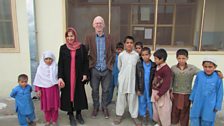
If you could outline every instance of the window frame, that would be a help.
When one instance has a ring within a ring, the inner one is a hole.
[[[16,1],[14,0],[10,0],[11,6],[11,10],[12,22],[13,34],[14,38],[13,42],[14,46],[13,48],[0,48],[0,52],[2,53],[6,53],[10,52],[15,53],[20,52],[19,44],[18,29],[17,15],[16,12]]]

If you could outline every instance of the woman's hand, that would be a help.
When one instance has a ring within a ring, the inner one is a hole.
[[[64,88],[65,86],[65,84],[62,78],[59,78],[58,82],[58,86],[61,88]]]
[[[83,75],[82,81],[83,83],[86,79],[87,81],[87,75]]]

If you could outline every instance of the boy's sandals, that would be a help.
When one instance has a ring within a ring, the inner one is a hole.
[[[122,116],[116,116],[114,120],[114,124],[117,125],[119,125],[120,124],[122,120]]]
[[[135,126],[142,126],[141,122],[136,118],[132,118],[133,122],[134,122]]]
[[[36,122],[34,121],[32,121],[27,124],[30,126],[36,126]]]

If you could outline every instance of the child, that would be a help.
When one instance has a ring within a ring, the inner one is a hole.
[[[194,75],[196,75],[199,70],[200,69],[195,66],[190,64],[187,64],[188,56],[188,51],[185,49],[179,49],[176,53],[176,58],[178,62],[178,64],[171,67],[173,78],[172,86],[173,92],[171,95],[173,103],[172,107],[171,122],[173,124],[178,124],[180,121],[180,125],[183,126],[188,126],[189,124],[189,118],[190,102],[189,97],[191,92],[192,82]]]
[[[17,112],[19,124],[22,126],[28,126],[27,119],[30,121],[29,124],[29,125],[36,126],[35,118],[34,106],[31,97],[32,88],[28,83],[27,85],[28,80],[28,76],[25,74],[20,74],[18,77],[18,81],[19,85],[14,88],[13,89],[10,95],[11,97],[15,98],[16,112]]]
[[[191,122],[190,125],[193,126],[214,126],[216,112],[221,110],[222,103],[223,97],[223,84],[222,80],[218,75],[216,72],[214,72],[217,66],[216,61],[212,58],[205,58],[202,63],[202,64],[204,71],[201,71],[197,74],[193,88],[189,99],[191,100],[192,104],[192,106],[190,112],[190,118]]]
[[[37,96],[40,97],[40,101],[41,109],[44,113],[45,118],[46,122],[46,126],[50,126],[50,124],[51,120],[53,125],[57,125],[58,115],[59,103],[59,89],[57,83],[58,85],[57,72],[58,68],[56,63],[54,54],[50,51],[45,51],[42,55],[39,65],[37,69],[37,72],[34,80],[35,90],[37,92]]]
[[[138,97],[139,101],[139,114],[142,118],[143,124],[147,125],[146,113],[148,109],[149,116],[152,121],[152,119],[153,115],[151,97],[152,87],[152,83],[154,76],[154,75],[156,68],[156,64],[150,60],[151,55],[151,51],[150,48],[146,47],[145,46],[142,50],[141,55],[141,60],[139,60],[136,66],[136,83],[138,87],[138,92],[136,93],[140,96]]]
[[[172,101],[173,103],[172,108],[171,119],[171,123],[177,125],[180,121],[180,125],[183,126],[188,126],[189,124],[189,120],[190,102],[189,97],[191,92],[192,82],[194,75],[195,75],[199,72],[199,68],[198,68],[195,66],[187,63],[188,57],[188,51],[185,49],[179,49],[176,53],[176,58],[178,62],[178,64],[171,67],[173,77],[172,88],[173,89],[171,95]],[[222,73],[218,71],[217,72],[220,78],[222,78]]]
[[[123,51],[124,47],[123,43],[119,42],[118,44],[117,42],[116,49],[116,56],[112,71],[112,80],[110,84],[109,97],[108,104],[110,104],[113,98],[113,94],[115,86],[116,87],[118,87],[118,75],[119,71],[117,66],[118,64],[117,65],[118,61],[118,55]]]
[[[171,124],[171,113],[172,103],[170,97],[169,91],[171,84],[172,73],[171,70],[167,64],[166,65],[167,54],[166,50],[162,49],[158,49],[154,54],[154,60],[157,66],[153,82],[152,87],[152,91],[151,100],[153,103],[153,119],[161,126],[170,126]]]
[[[141,51],[143,48],[143,43],[139,41],[135,43],[135,50],[139,55],[140,57],[141,55]]]
[[[138,113],[138,96],[136,95],[135,76],[136,68],[136,64],[139,58],[139,57],[138,53],[133,50],[134,38],[131,36],[126,36],[124,42],[125,47],[125,51],[121,52],[118,57],[118,68],[120,72],[119,71],[118,80],[119,85],[118,88],[118,94],[116,106],[116,117],[114,121],[114,124],[117,125],[121,123],[122,117],[124,113],[126,105],[128,104],[129,108],[129,111],[133,120],[135,124],[136,125],[140,125],[137,119]]]

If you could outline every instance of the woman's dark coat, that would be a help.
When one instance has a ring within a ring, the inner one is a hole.
[[[88,109],[88,106],[87,99],[85,91],[85,84],[81,81],[82,79],[83,75],[88,75],[88,61],[87,52],[85,46],[81,44],[80,48],[76,50],[76,74],[76,79],[75,92],[74,96],[73,109],[70,99],[70,75],[71,57],[70,50],[67,48],[66,44],[65,44],[60,47],[59,59],[58,68],[58,78],[62,78],[63,79],[65,83],[65,87],[61,89],[61,110],[66,111],[73,111],[85,109]]]

